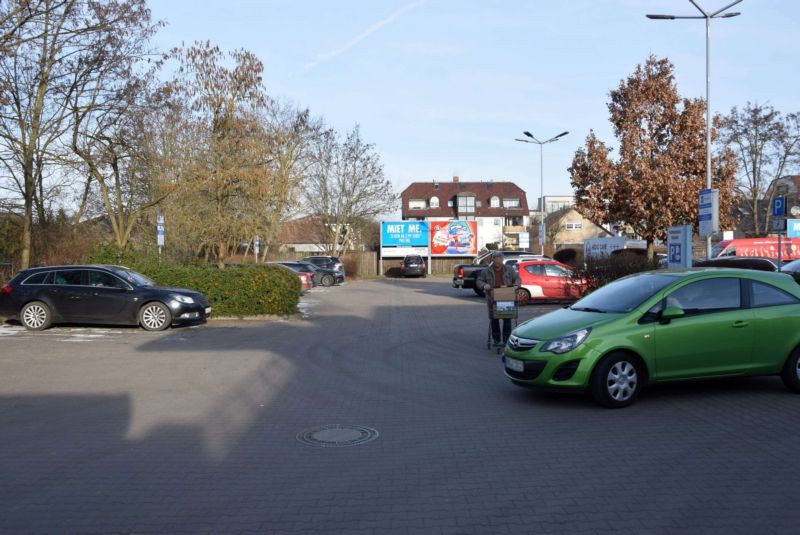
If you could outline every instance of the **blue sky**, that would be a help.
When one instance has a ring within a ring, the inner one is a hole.
[[[265,85],[270,96],[308,108],[342,133],[360,123],[363,139],[376,145],[385,165],[386,173],[399,192],[413,181],[442,180],[510,180],[525,188],[531,206],[539,196],[539,147],[513,141],[527,129],[542,140],[568,129],[570,135],[544,147],[544,195],[571,194],[567,167],[591,128],[610,145],[616,146],[607,117],[608,93],[651,54],[669,58],[675,66],[678,89],[686,97],[705,96],[705,27],[702,20],[653,21],[645,18],[645,13],[698,14],[689,0],[335,0],[150,0],[154,17],[169,23],[157,36],[156,45],[164,49],[206,39],[226,50],[244,48],[257,54],[265,64]],[[770,104],[784,113],[800,111],[800,78],[797,58],[800,51],[800,2],[789,0],[745,0],[731,10],[743,13],[738,17],[712,21],[711,48],[712,112],[726,112],[749,101]],[[709,11],[723,7],[733,0],[697,0]]]

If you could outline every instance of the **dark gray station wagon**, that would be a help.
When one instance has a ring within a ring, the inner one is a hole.
[[[145,330],[158,331],[173,325],[202,322],[211,314],[211,308],[207,299],[202,293],[187,289],[161,287],[145,276],[122,266],[100,265],[45,266],[22,270],[0,289],[0,315],[12,320],[19,320],[28,330],[44,330],[54,323],[71,323],[141,325]]]

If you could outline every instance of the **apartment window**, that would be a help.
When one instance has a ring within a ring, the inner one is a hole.
[[[560,202],[550,202],[546,203],[546,213],[552,213],[572,206],[572,203],[558,201]]]
[[[434,196],[430,198],[430,208],[439,208],[439,200],[437,196]]]
[[[505,208],[518,208],[520,207],[520,203],[519,199],[503,199],[503,204]]]
[[[582,222],[578,221],[567,221],[565,224],[565,229],[568,230],[572,231],[581,230],[582,228]]]
[[[458,198],[458,213],[475,213],[475,196],[460,195]]]
[[[454,202],[451,198],[449,201],[448,199],[448,207],[452,207],[454,206]]]
[[[418,210],[425,209],[426,207],[426,203],[424,199],[410,199],[409,202],[409,209],[412,210]]]
[[[497,196],[492,196],[490,199],[490,207],[493,208],[499,208],[500,206],[500,198]]]

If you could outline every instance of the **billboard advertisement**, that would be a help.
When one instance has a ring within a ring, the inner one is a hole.
[[[787,226],[786,230],[787,232],[786,236],[792,238],[800,238],[800,219],[787,219]]]
[[[381,227],[381,247],[427,247],[429,236],[429,223],[424,221],[400,221],[398,222],[382,222]]]
[[[434,221],[430,222],[430,232],[431,252],[432,256],[476,256],[478,251],[477,242],[477,221],[465,221],[453,220],[451,221]]]

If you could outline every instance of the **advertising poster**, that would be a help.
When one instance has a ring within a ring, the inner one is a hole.
[[[432,256],[473,256],[477,254],[477,221],[455,221],[435,221],[429,222],[430,226],[431,252]]]
[[[381,247],[427,247],[429,230],[428,222],[420,221],[399,221],[397,222],[382,222],[381,227]]]

